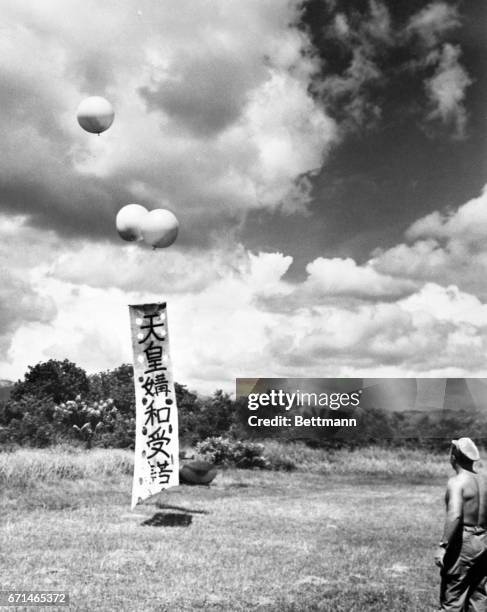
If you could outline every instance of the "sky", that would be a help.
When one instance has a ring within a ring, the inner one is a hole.
[[[92,374],[132,361],[127,304],[167,301],[174,379],[198,392],[233,391],[236,377],[290,377],[487,376],[487,5],[473,1],[315,0],[107,0],[0,0],[0,131],[2,146],[0,165],[0,379],[21,379],[29,366],[50,359],[69,359]],[[128,203],[171,210],[180,220],[180,233],[174,246],[155,250],[119,239],[115,227],[116,212]],[[77,105],[91,94],[106,97],[116,110],[113,126],[98,137],[82,130],[76,120]]]

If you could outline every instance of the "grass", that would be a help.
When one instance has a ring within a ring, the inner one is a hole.
[[[320,473],[329,475],[334,474],[357,476],[361,474],[377,477],[385,477],[404,478],[410,480],[444,477],[448,470],[444,456],[434,454],[421,449],[398,448],[394,449],[371,446],[351,451],[346,449],[335,450],[331,451],[326,449],[313,449],[301,443],[289,443],[285,445],[278,441],[269,440],[265,442],[265,454],[270,458],[271,462],[286,459],[300,470]]]
[[[222,470],[211,487],[179,487],[167,491],[130,513],[132,453],[112,450],[74,451],[70,449],[26,450],[0,454],[1,517],[0,580],[3,589],[68,589],[74,610],[139,611],[314,611],[346,612],[361,611],[427,612],[437,609],[438,573],[431,558],[441,533],[443,515],[442,498],[449,469],[446,461],[423,451],[386,451],[372,448],[354,453],[340,451],[330,455],[296,446],[291,449],[302,469],[290,472]],[[193,514],[189,527],[148,527],[141,524],[168,505],[206,512]]]
[[[78,447],[54,447],[47,449],[35,449],[23,448],[7,453],[0,453],[0,486],[28,487],[43,482],[55,483],[64,479],[70,480],[83,478],[96,479],[101,479],[114,476],[119,477],[133,473],[133,454],[129,451],[118,449],[95,449],[88,453]]]

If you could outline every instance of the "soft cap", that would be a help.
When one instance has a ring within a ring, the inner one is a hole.
[[[463,437],[457,440],[452,440],[452,444],[456,447],[457,450],[467,458],[472,461],[476,461],[480,459],[479,452],[476,445],[469,437]]]

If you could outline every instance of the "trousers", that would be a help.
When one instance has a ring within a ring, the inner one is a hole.
[[[479,527],[464,526],[458,542],[445,554],[444,565],[441,574],[440,603],[440,610],[451,612],[487,612],[487,530]]]

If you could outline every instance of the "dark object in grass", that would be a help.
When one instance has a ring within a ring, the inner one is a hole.
[[[190,525],[192,521],[192,516],[187,514],[173,513],[166,513],[158,512],[153,516],[142,523],[142,525],[161,527],[163,526],[167,527],[171,527],[182,526],[186,527]]]
[[[193,461],[181,467],[179,471],[180,482],[183,484],[198,485],[209,485],[213,480],[217,474],[217,470],[214,465],[206,462],[196,460],[198,461]]]

